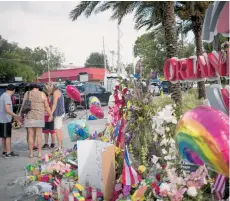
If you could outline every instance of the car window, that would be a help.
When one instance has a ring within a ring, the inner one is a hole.
[[[6,88],[0,88],[0,97],[6,90]]]
[[[79,85],[75,87],[80,91],[78,92],[82,93],[84,92],[84,86]]]
[[[97,89],[95,85],[91,85],[90,88],[91,93],[93,93],[97,92]]]
[[[97,92],[101,93],[105,90],[103,88],[97,85],[96,84],[96,88]]]
[[[164,81],[160,84],[166,86],[168,85],[168,82]]]
[[[90,93],[90,86],[89,85],[85,85],[84,87],[83,85],[83,89],[84,93]]]

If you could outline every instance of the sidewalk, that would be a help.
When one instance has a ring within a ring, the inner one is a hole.
[[[26,133],[25,129],[20,129],[18,130],[14,130],[12,141],[13,147],[12,145],[12,150],[19,153],[20,157],[7,159],[0,157],[0,201],[14,201],[22,194],[23,190],[22,188],[16,186],[12,186],[13,183],[17,178],[22,177],[26,174],[25,173],[24,169],[26,165],[31,163],[35,163],[37,159],[36,156],[35,158],[32,159],[28,158],[29,153],[28,152],[28,148],[26,140]],[[103,131],[107,122],[106,118],[101,120],[89,121],[88,121],[90,132],[91,134],[95,132],[95,129],[98,133],[99,132]],[[71,142],[65,130],[66,129],[63,129],[64,133],[64,147],[67,148],[72,148],[75,143],[76,145],[76,142]],[[69,119],[65,121],[65,124],[72,120],[74,119]],[[43,151],[43,155],[44,154],[50,151]],[[0,145],[0,150],[2,150],[2,145]],[[104,112],[107,113],[107,109],[105,109]],[[35,153],[35,157],[36,155],[36,151]],[[26,201],[28,200],[23,200]]]

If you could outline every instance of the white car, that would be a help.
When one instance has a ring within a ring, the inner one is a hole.
[[[151,93],[155,96],[160,96],[160,86],[156,83],[152,82],[154,83],[151,83],[151,86],[150,84],[149,89],[150,93]]]

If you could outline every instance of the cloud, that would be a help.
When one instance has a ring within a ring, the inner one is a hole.
[[[44,2],[46,1],[36,2],[29,1],[27,2],[0,2],[0,34],[7,40],[16,42],[23,47],[27,46],[32,48],[37,46],[44,47],[50,45],[57,47],[61,52],[65,53],[66,63],[73,63],[79,66],[83,66],[87,57],[94,51],[102,52],[103,48],[102,43],[102,38],[104,35],[106,53],[109,59],[109,63],[112,64],[110,51],[113,50],[117,51],[117,22],[110,20],[111,11],[109,11],[95,15],[94,14],[88,18],[81,16],[77,21],[73,22],[69,19],[69,13],[78,4],[75,2]],[[132,47],[137,37],[146,32],[143,30],[137,32],[134,28],[133,16],[131,15],[125,17],[120,27],[121,31],[121,60],[125,63],[133,62]]]

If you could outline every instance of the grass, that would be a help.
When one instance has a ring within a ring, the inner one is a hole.
[[[203,104],[203,100],[199,100],[198,97],[198,95],[196,89],[191,89],[182,94],[182,103],[181,108],[182,114],[189,110],[190,110]],[[162,95],[164,96],[161,96],[154,98],[154,100],[152,104],[153,107],[158,109],[159,110],[160,110],[166,106],[166,105],[170,104],[174,104],[174,103],[171,98],[167,95]]]

